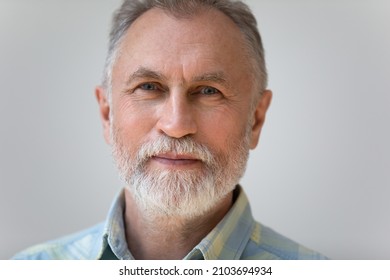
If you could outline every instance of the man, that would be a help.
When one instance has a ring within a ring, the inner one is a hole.
[[[267,79],[262,45],[255,19],[247,6],[240,2],[217,0],[125,0],[115,15],[110,36],[110,43],[102,85],[95,88],[106,142],[111,146],[119,170],[127,186],[116,199],[105,223],[77,234],[34,247],[17,255],[15,259],[321,259],[322,255],[307,249],[253,220],[245,193],[238,183],[244,172],[250,149],[256,148],[272,94],[266,89]]]

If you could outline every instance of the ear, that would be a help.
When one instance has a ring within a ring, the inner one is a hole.
[[[251,131],[250,148],[253,149],[256,147],[259,141],[261,130],[265,121],[266,113],[270,105],[272,98],[272,92],[269,90],[265,90],[262,94],[262,95],[257,102],[256,108],[254,112],[252,129]]]
[[[105,89],[101,86],[97,86],[95,90],[95,94],[99,107],[100,116],[103,127],[103,133],[105,140],[107,144],[110,144],[111,140],[110,133],[110,126],[111,122],[110,117],[110,106]]]

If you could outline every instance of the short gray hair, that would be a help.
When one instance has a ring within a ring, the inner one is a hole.
[[[112,70],[117,58],[119,46],[126,32],[133,22],[144,13],[153,8],[159,8],[168,12],[177,17],[188,17],[193,15],[203,8],[213,8],[221,12],[230,18],[238,27],[244,36],[248,50],[254,61],[253,66],[256,74],[256,79],[261,92],[267,87],[267,73],[264,56],[264,51],[262,41],[257,26],[257,22],[249,7],[241,1],[225,0],[124,0],[119,9],[114,13],[111,30],[109,38],[109,46],[104,69],[102,84],[111,100],[112,80]]]

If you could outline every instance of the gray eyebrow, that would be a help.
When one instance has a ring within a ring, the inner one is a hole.
[[[202,74],[198,76],[196,76],[192,78],[192,82],[214,82],[222,85],[229,88],[230,86],[226,78],[224,73],[221,71],[217,71],[215,72],[211,72]],[[159,72],[150,69],[145,67],[139,67],[135,72],[130,75],[127,81],[127,84],[130,84],[133,80],[142,78],[146,78],[158,80],[167,80],[166,76]]]
[[[222,85],[226,87],[230,87],[230,86],[226,78],[224,73],[221,71],[216,71],[218,72],[213,72],[205,73],[201,75],[194,77],[193,80],[195,82],[214,82]]]
[[[130,75],[127,81],[127,84],[130,84],[133,80],[141,78],[147,78],[159,80],[166,80],[166,78],[163,74],[150,69],[143,67],[139,67],[135,72]]]

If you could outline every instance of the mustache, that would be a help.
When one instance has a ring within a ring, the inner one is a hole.
[[[191,136],[185,136],[181,138],[174,138],[164,135],[160,135],[157,139],[143,143],[140,148],[136,156],[137,162],[145,162],[152,157],[163,153],[172,152],[178,154],[183,154],[190,155],[200,160],[209,165],[215,164],[214,156],[210,149],[204,145],[196,142]]]

